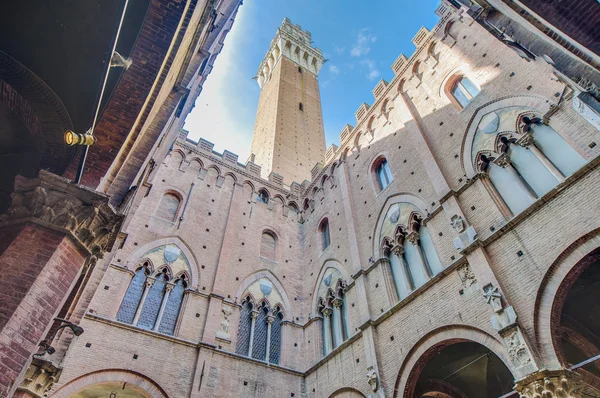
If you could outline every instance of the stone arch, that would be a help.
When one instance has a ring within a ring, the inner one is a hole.
[[[52,396],[54,398],[67,398],[72,396],[78,392],[94,385],[117,382],[126,384],[135,391],[148,398],[168,398],[169,396],[159,384],[150,378],[140,373],[131,370],[115,369],[107,369],[86,374],[71,381],[58,389]]]
[[[227,172],[223,175],[224,179],[225,177],[229,177],[234,181],[232,182],[237,183],[238,179],[238,177],[232,172]]]
[[[189,282],[192,288],[197,289],[200,282],[200,273],[198,265],[199,263],[193,252],[188,244],[180,238],[176,236],[171,236],[152,241],[140,247],[129,256],[125,264],[128,270],[135,272],[134,268],[145,255],[147,253],[154,248],[170,244],[176,245],[186,257],[188,261],[191,274]],[[155,265],[155,270],[159,265]]]
[[[375,256],[380,252],[381,230],[386,214],[391,206],[397,203],[408,203],[414,205],[423,215],[427,215],[427,204],[419,198],[409,193],[398,193],[388,197],[381,208],[373,234],[373,252]]]
[[[324,261],[318,276],[314,284],[312,297],[312,301],[311,312],[313,316],[318,313],[318,293],[319,285],[324,276],[325,273],[328,268],[334,268],[340,272],[345,281],[349,282],[352,278],[350,274],[340,262],[335,259],[328,259]]]
[[[405,90],[405,85],[406,79],[403,78],[402,80],[401,78],[397,86],[397,94],[400,94],[404,92]]]
[[[342,387],[344,388],[339,389],[330,395],[329,398],[363,398],[366,396],[363,394],[358,390],[354,388],[348,387]]]
[[[245,278],[240,284],[236,292],[236,302],[246,297],[244,294],[250,285],[259,280],[265,278],[269,280],[277,290],[281,296],[283,302],[282,305],[283,306],[282,311],[286,316],[285,320],[293,321],[293,309],[285,289],[277,277],[270,271],[265,269],[266,270],[261,270],[254,273]],[[256,298],[252,296],[254,303],[257,303]]]
[[[469,178],[473,178],[477,173],[474,166],[474,160],[472,155],[473,143],[479,125],[484,116],[494,111],[508,107],[522,107],[526,110],[533,111],[537,113],[544,114],[550,109],[550,101],[542,97],[522,95],[518,96],[503,97],[488,103],[476,109],[467,126],[463,139],[461,147],[461,154],[462,160],[461,164],[463,172]],[[446,80],[451,78],[454,74],[451,73]],[[444,87],[445,83],[442,83],[442,88]]]
[[[197,171],[202,169],[204,165],[201,159],[197,157],[190,159],[189,164],[190,162],[189,167],[192,171],[193,170]]]
[[[414,391],[421,371],[434,354],[440,349],[459,342],[472,342],[477,343],[485,347],[495,354],[504,364],[508,369],[512,371],[510,362],[506,356],[504,347],[500,341],[483,331],[474,327],[462,325],[448,325],[431,331],[424,336],[411,348],[401,364],[395,384],[394,397],[399,398],[403,397],[410,398],[414,397]]]
[[[542,361],[550,369],[560,369],[565,362],[560,345],[560,335],[558,331],[562,306],[570,287],[592,262],[600,260],[600,228],[597,228],[576,240],[562,252],[550,266],[543,278],[537,291],[533,315],[534,331],[537,348]]]

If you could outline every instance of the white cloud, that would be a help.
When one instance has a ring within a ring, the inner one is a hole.
[[[360,61],[361,66],[366,67],[367,71],[366,78],[372,81],[376,79],[376,78],[380,76],[380,72],[377,68],[376,63],[374,60],[368,59],[364,59]]]
[[[337,54],[341,54],[340,55],[344,53],[346,49],[346,47],[335,47],[334,50]]]
[[[195,107],[186,120],[185,129],[189,130],[188,138],[196,141],[203,138],[215,144],[214,150],[220,152],[227,150],[238,155],[240,163],[245,163],[249,156],[259,87],[256,82],[249,77],[247,72],[243,71],[239,64],[240,54],[247,45],[245,35],[247,35],[249,19],[251,15],[247,17],[249,9],[242,7],[237,15],[236,20],[231,31],[226,38],[224,48],[217,58],[212,72],[204,83],[203,90],[196,102]]]
[[[329,66],[329,72],[334,75],[336,75],[340,73],[340,68],[337,66],[332,64],[330,65]]]
[[[358,33],[356,41],[349,54],[353,57],[359,57],[368,54],[370,51],[370,44],[376,42],[377,38],[376,36],[368,32],[368,28],[362,28]]]

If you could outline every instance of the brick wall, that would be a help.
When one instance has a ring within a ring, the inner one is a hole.
[[[9,288],[0,292],[2,307],[0,314],[0,350],[0,391],[6,393],[15,379],[30,359],[32,354],[37,351],[37,345],[59,310],[84,261],[86,256],[69,238],[65,238],[64,234],[30,222],[20,228],[6,227],[0,233],[5,237],[12,236],[10,243],[3,252],[0,258],[0,270],[4,276],[3,283]]]

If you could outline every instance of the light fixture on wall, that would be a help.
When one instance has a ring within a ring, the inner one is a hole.
[[[92,135],[87,133],[83,134],[76,133],[68,129],[64,134],[64,140],[67,145],[71,146],[78,145],[91,146],[96,142],[96,138]]]

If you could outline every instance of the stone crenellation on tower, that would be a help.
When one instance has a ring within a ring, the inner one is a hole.
[[[268,51],[257,72],[256,79],[261,89],[252,142],[250,160],[262,167],[264,177],[272,172],[282,175],[285,182],[309,180],[311,176],[311,170],[315,164],[325,160],[325,143],[321,104],[318,80],[318,74],[324,62],[321,50],[312,46],[311,34],[286,18],[278,29]]]
[[[58,335],[52,344],[66,349],[50,357],[61,377],[44,387],[49,397],[78,397],[128,394],[133,397],[402,398],[429,397],[475,398],[600,397],[600,365],[583,362],[600,353],[600,220],[593,211],[600,205],[600,96],[594,82],[600,82],[600,72],[582,61],[553,62],[528,50],[540,42],[512,41],[481,15],[498,20],[498,15],[444,0],[436,12],[441,20],[430,30],[422,27],[412,40],[417,50],[410,56],[400,55],[392,65],[393,77],[375,84],[373,104],[362,103],[355,113],[356,122],[342,127],[339,145],[309,147],[301,138],[323,136],[317,75],[322,64],[321,52],[312,48],[310,34],[285,19],[256,76],[261,90],[251,158],[243,165],[232,152],[216,153],[208,140],[192,142],[183,129],[169,148],[157,154],[130,198],[119,207],[126,215],[112,251],[96,262],[71,311],[80,315],[85,333],[75,339],[69,332]],[[25,383],[35,384],[44,377],[30,372]],[[564,70],[582,72],[587,84]],[[305,110],[292,109],[301,97]]]

